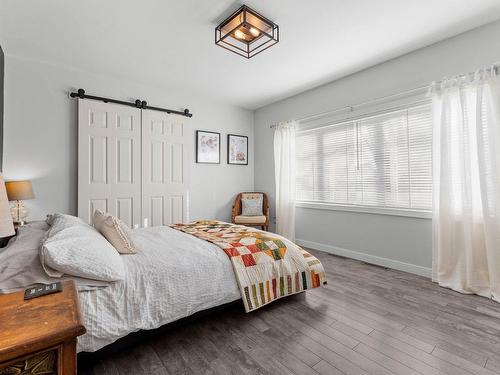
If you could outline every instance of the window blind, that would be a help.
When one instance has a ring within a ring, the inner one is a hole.
[[[298,132],[296,142],[297,174],[297,200],[302,201],[346,205],[419,210],[430,211],[432,206],[432,110],[430,104],[425,104],[349,121]]]

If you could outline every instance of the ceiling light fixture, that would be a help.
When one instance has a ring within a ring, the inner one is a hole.
[[[220,46],[244,57],[248,59],[267,49],[273,45],[279,42],[279,28],[276,24],[245,5],[244,5],[235,12],[215,28],[215,43]]]

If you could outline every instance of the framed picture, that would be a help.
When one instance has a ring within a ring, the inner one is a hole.
[[[208,131],[196,130],[196,162],[199,163],[220,164],[220,133],[212,132]]]
[[[227,155],[227,163],[230,164],[244,165],[248,165],[248,137],[239,135],[228,134]]]

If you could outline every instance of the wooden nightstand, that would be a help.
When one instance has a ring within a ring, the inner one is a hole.
[[[76,374],[76,337],[86,333],[80,315],[77,291],[73,282],[69,281],[63,283],[63,292],[43,296],[25,301],[23,291],[4,295],[0,295],[0,375],[36,375],[40,374],[49,375],[71,375]]]

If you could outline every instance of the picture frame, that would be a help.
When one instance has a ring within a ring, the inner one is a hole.
[[[220,133],[208,131],[198,130],[196,132],[196,163],[207,164],[220,164]]]
[[[242,135],[228,134],[227,139],[227,163],[234,165],[248,165],[248,137]]]

